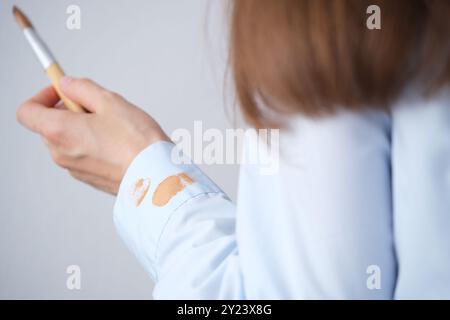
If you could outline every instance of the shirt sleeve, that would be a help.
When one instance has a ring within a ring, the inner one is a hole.
[[[158,299],[175,298],[200,299],[244,299],[244,294],[239,263],[239,254],[235,236],[235,206],[219,188],[172,143],[166,142],[157,142],[144,149],[131,163],[121,183],[114,209],[114,221],[119,234],[129,248],[136,256],[155,282],[154,297]]]
[[[395,290],[395,299],[450,299],[450,138],[450,88],[437,93],[432,99],[424,99],[411,96],[404,99],[393,111],[393,141],[392,154],[394,210],[394,230],[396,241],[396,250],[400,271]]]

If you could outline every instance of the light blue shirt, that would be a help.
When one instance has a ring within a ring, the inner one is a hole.
[[[122,181],[114,210],[114,219],[119,234],[141,262],[155,282],[154,297],[158,299],[174,298],[201,299],[361,299],[450,298],[450,98],[448,91],[430,100],[404,98],[391,114],[372,111],[358,113],[342,112],[332,117],[317,119],[297,117],[289,122],[289,129],[281,134],[279,167],[275,174],[262,174],[258,164],[241,164],[237,205],[233,204],[221,190],[193,163],[177,164],[173,161],[173,143],[161,142],[150,145],[135,158]],[[159,187],[166,178],[173,176],[180,190],[164,205],[155,205]],[[257,142],[249,139],[244,146],[246,153],[253,153]],[[177,178],[182,172],[187,178]]]

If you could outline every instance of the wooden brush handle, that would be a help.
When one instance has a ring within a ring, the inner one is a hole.
[[[65,96],[62,92],[60,88],[59,82],[61,78],[65,75],[63,71],[60,66],[56,63],[52,63],[47,69],[46,72],[52,83],[57,93],[64,103],[67,108],[72,111],[77,112],[85,112],[85,111],[82,107]]]

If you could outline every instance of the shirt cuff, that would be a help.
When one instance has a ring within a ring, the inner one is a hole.
[[[189,200],[206,194],[221,194],[226,197],[220,189],[187,157],[171,142],[162,141],[150,145],[138,154],[129,167],[120,185],[114,208],[114,223],[119,234],[125,243],[149,272],[152,278],[156,280],[156,272],[155,268],[158,244],[165,227],[172,214],[179,208],[189,202]]]

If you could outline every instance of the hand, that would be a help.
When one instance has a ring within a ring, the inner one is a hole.
[[[17,111],[17,119],[24,126],[42,136],[48,147],[55,163],[64,168],[68,169],[72,176],[99,189],[113,194],[117,194],[120,183],[130,163],[141,150],[155,142],[169,139],[153,118],[115,93],[108,91],[92,81],[84,79],[75,79],[66,77],[61,80],[61,90],[71,99],[84,107],[89,113],[74,113],[58,106],[59,99],[53,87],[48,87],[26,102]]]

